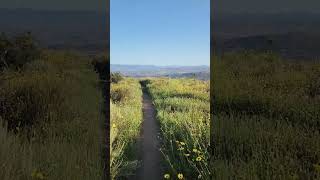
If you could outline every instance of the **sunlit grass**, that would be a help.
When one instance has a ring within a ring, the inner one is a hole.
[[[161,134],[163,138],[162,141],[162,146],[160,150],[163,154],[164,157],[165,175],[180,179],[196,179],[200,178],[205,179],[209,179],[210,174],[209,167],[209,156],[208,147],[210,143],[209,140],[210,123],[209,116],[210,111],[209,96],[209,82],[190,79],[180,79],[154,78],[149,81],[147,87],[153,99],[157,112],[157,118],[160,122]]]
[[[213,61],[213,68],[214,115],[213,119],[214,123],[212,134],[214,141],[214,150],[212,166],[213,177],[217,179],[318,179],[320,174],[314,166],[320,163],[320,136],[319,132],[320,124],[320,63],[312,62],[297,62],[284,60],[277,56],[269,53],[244,52],[236,54],[227,54],[221,59]]]
[[[112,83],[110,96],[111,96],[110,106],[111,114],[111,128],[110,135],[111,139],[110,143],[111,161],[111,173],[112,179],[126,178],[133,177],[138,167],[137,139],[139,135],[141,122],[142,122],[142,94],[141,87],[138,80],[127,78],[116,83]]]
[[[100,179],[104,176],[103,154],[104,136],[104,131],[102,108],[103,99],[101,90],[99,88],[99,80],[97,75],[93,70],[89,58],[70,53],[54,52],[47,52],[45,56],[40,59],[27,64],[21,72],[5,71],[0,76],[1,89],[0,92],[1,96],[0,100],[2,104],[0,118],[0,176],[2,180],[23,179]],[[7,125],[11,124],[10,131],[7,131]]]

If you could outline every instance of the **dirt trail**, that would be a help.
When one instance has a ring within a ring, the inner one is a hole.
[[[143,120],[141,132],[141,156],[142,164],[138,174],[138,180],[158,180],[162,179],[161,172],[160,164],[161,158],[161,153],[159,150],[160,145],[160,141],[158,137],[159,129],[159,125],[156,119],[156,113],[153,103],[152,105],[152,100],[149,94],[143,90]]]

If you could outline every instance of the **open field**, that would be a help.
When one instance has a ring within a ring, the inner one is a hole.
[[[184,179],[192,179],[200,177],[207,180],[209,177],[209,163],[208,165],[209,155],[208,149],[209,143],[209,114],[210,110],[209,105],[209,82],[192,79],[149,78],[149,79],[142,78],[140,82],[151,96],[153,104],[155,105],[156,115],[161,131],[158,135],[160,139],[161,145],[158,150],[162,152],[162,167],[158,167],[163,171],[163,175],[159,179],[170,176],[173,180],[183,175]],[[134,147],[138,147],[137,141],[143,118],[141,109],[142,95],[142,91],[138,79],[125,78],[117,83],[111,83],[111,119],[113,127],[111,133],[112,165],[113,178],[122,176],[129,177],[124,171],[133,169],[126,164],[137,166],[135,160],[139,160],[138,153]]]
[[[213,101],[214,105],[213,128],[211,133],[213,137],[214,151],[211,167],[214,179],[320,179],[320,173],[320,62],[305,62],[287,61],[268,53],[257,53],[248,51],[236,54],[227,54],[221,59],[214,59],[213,65],[213,88],[214,94]]]
[[[26,179],[26,180],[55,179],[102,179],[104,175],[104,166],[103,151],[105,130],[103,125],[104,119],[102,112],[103,99],[101,90],[99,86],[99,77],[94,71],[89,58],[75,53],[44,51],[38,58],[24,64],[20,70],[8,69],[4,69],[0,74],[0,164],[1,168],[0,173],[1,180]]]

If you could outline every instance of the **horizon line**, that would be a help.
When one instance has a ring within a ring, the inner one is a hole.
[[[72,12],[87,12],[104,13],[108,11],[104,9],[56,9],[38,8],[27,7],[23,8],[15,7],[0,7],[0,10],[9,10],[7,11],[14,10],[18,10],[33,11],[37,11],[54,12],[63,12],[67,11]]]
[[[165,67],[169,67],[167,66],[171,67],[175,67],[173,66],[178,67],[190,67],[201,66],[210,67],[210,63],[209,65],[163,65],[147,64],[120,64],[110,63],[110,65],[118,65],[133,66],[152,66]]]

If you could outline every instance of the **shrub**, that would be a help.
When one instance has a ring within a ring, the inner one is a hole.
[[[30,32],[24,34],[22,34],[16,37],[11,40],[4,34],[0,35],[0,59],[1,57],[0,65],[0,69],[9,68],[11,68],[17,70],[22,69],[23,65],[36,59],[40,57],[40,51],[36,42]]]
[[[107,56],[98,56],[93,59],[92,64],[94,67],[96,72],[99,73],[100,79],[104,80],[108,80],[109,78],[109,57]]]
[[[26,73],[19,73],[19,74],[3,82],[0,92],[0,118],[6,122],[9,130],[16,132],[20,129],[31,130],[33,126],[44,128],[44,126],[54,119],[60,119],[57,117],[64,109],[68,109],[64,105],[65,97],[63,87],[61,87],[61,79],[46,74]]]
[[[113,83],[117,83],[122,80],[123,80],[123,77],[120,72],[114,72],[116,73],[111,73],[111,82]]]
[[[128,94],[129,92],[130,94],[129,89],[125,89],[127,88],[123,89],[116,89],[110,92],[110,97],[113,102],[122,102],[126,100],[128,96]]]

